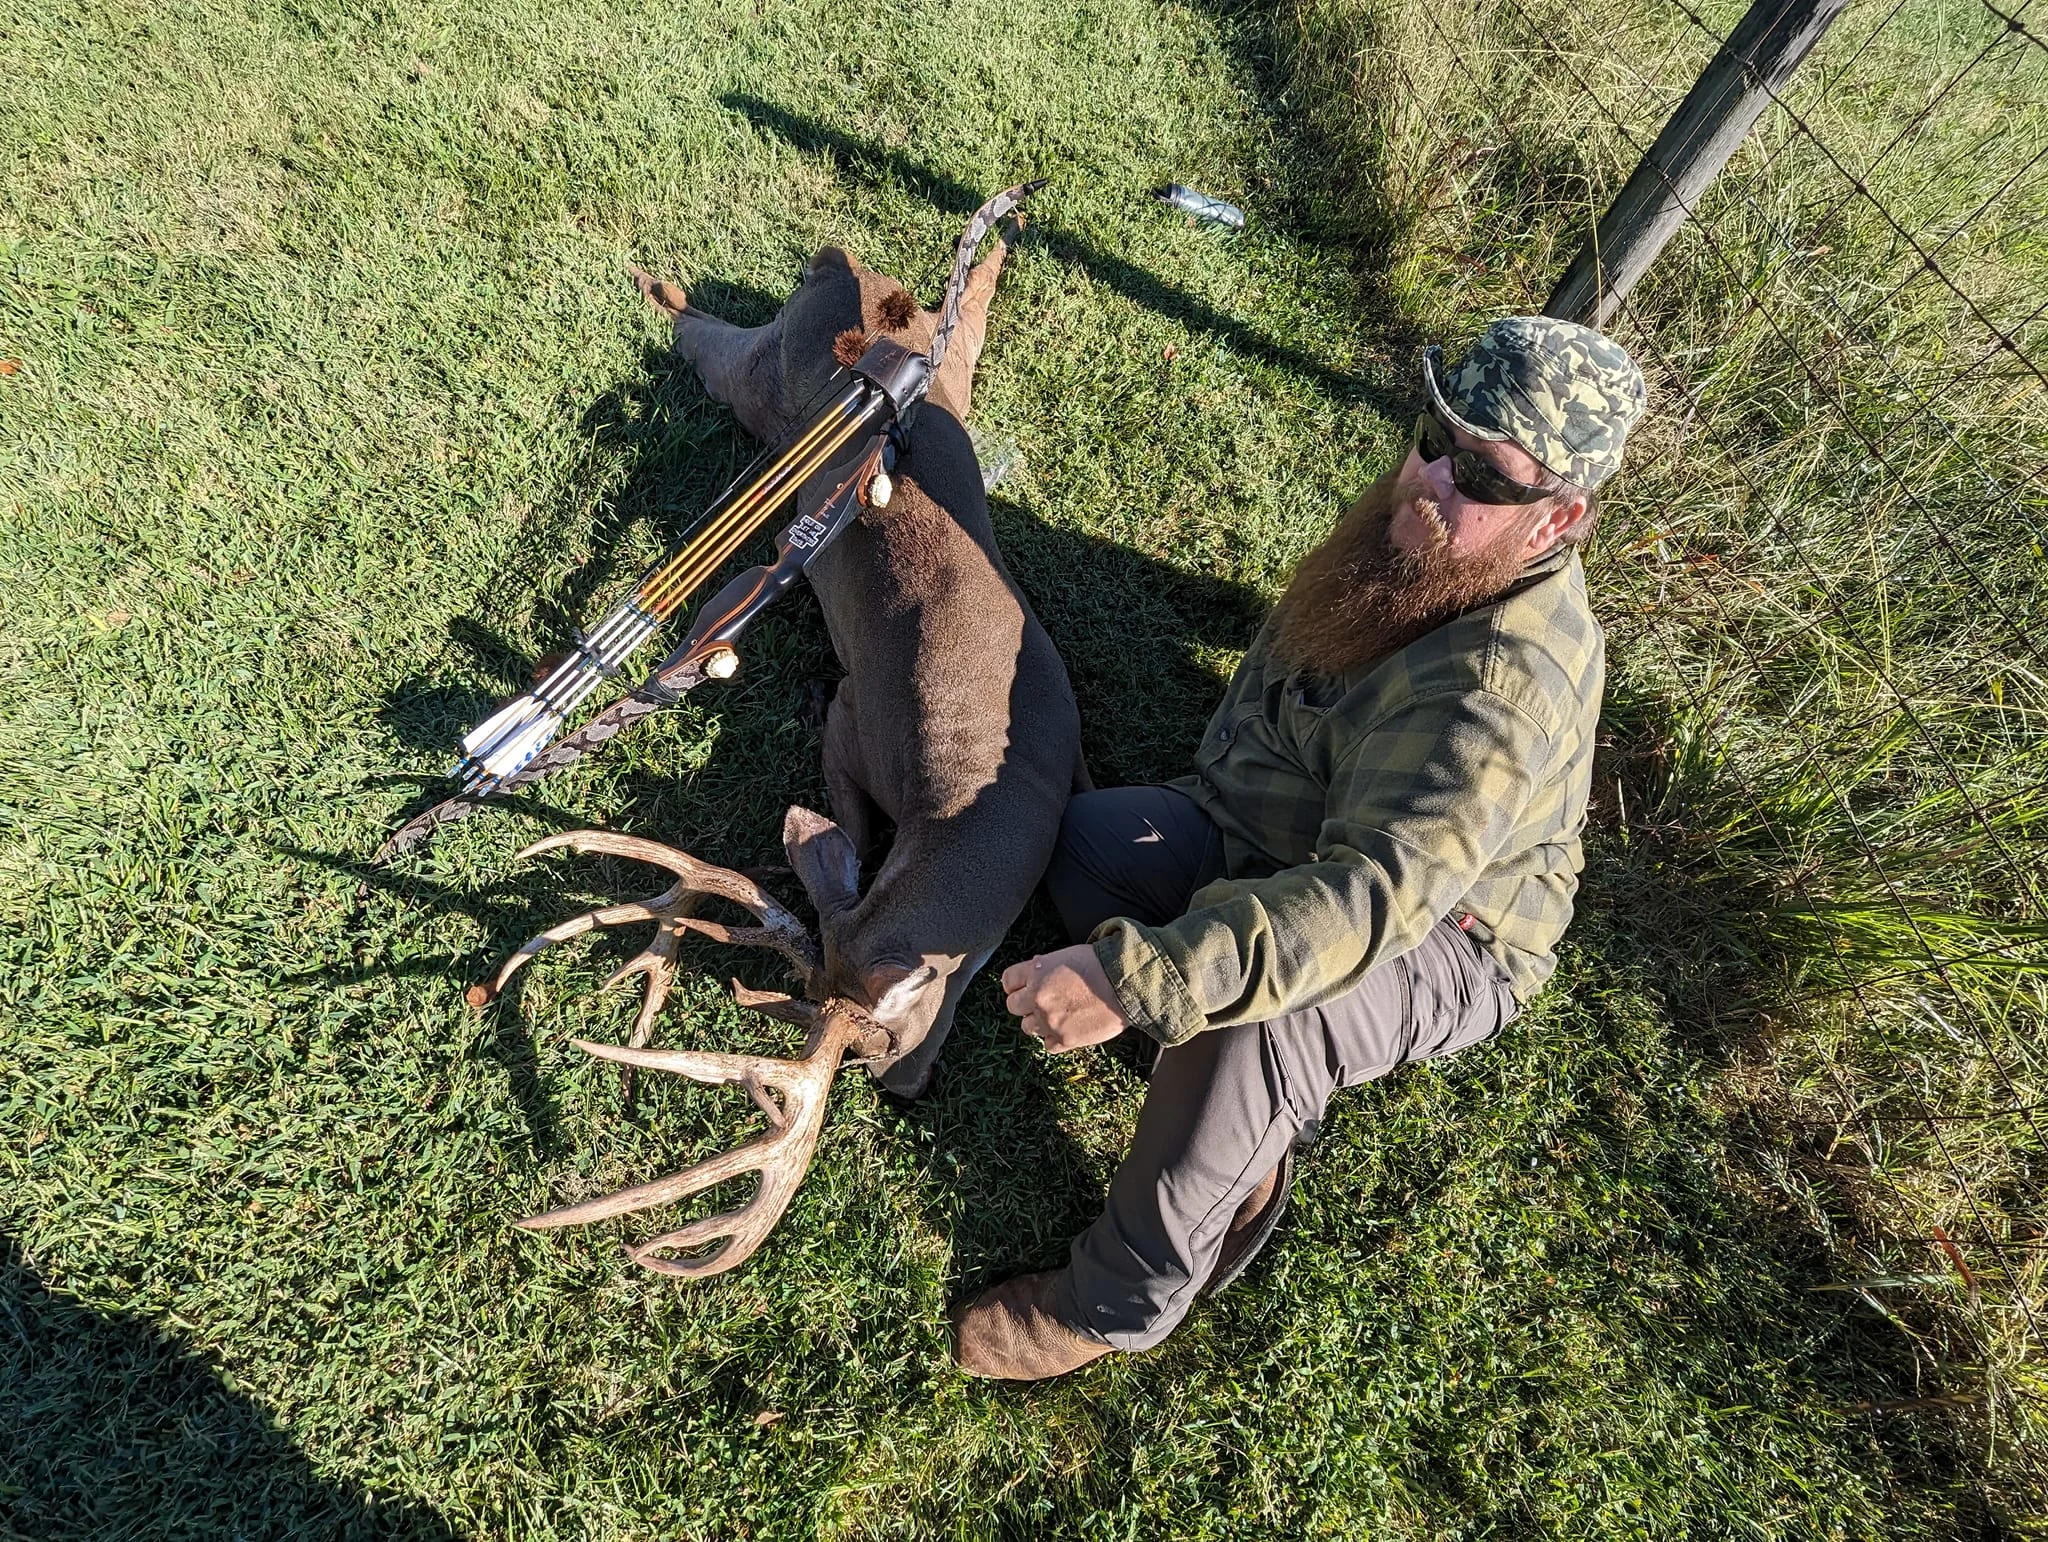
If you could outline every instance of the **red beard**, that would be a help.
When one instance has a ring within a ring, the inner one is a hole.
[[[1419,551],[1399,552],[1389,543],[1389,527],[1397,505],[1397,468],[1376,481],[1352,506],[1329,537],[1301,561],[1274,613],[1273,652],[1289,669],[1326,680],[1361,675],[1388,656],[1460,614],[1501,594],[1522,571],[1525,536],[1501,539],[1481,553],[1459,553],[1450,546],[1433,503],[1418,505],[1422,521],[1438,538]]]

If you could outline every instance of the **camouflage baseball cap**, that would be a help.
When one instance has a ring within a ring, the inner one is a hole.
[[[1435,408],[1450,422],[1477,438],[1515,443],[1554,474],[1583,487],[1596,487],[1618,470],[1626,435],[1647,404],[1644,379],[1626,351],[1602,333],[1578,324],[1538,315],[1497,320],[1485,329],[1457,365],[1447,371],[1438,345],[1425,349],[1423,377]]]

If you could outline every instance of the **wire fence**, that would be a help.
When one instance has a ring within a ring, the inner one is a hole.
[[[2048,658],[2048,40],[2048,0],[1882,0],[1849,6],[1620,311],[1612,328],[1652,379],[1652,415],[1593,564],[1610,604],[1618,683],[1669,708],[1646,753],[1661,768],[1633,817],[1696,831],[1678,865],[1701,882],[1741,881],[1752,935],[1736,944],[1769,980],[1749,1000],[1777,1030],[1758,1039],[1784,1093],[1777,1125],[1852,1294],[1908,1336],[1932,1401],[1974,1408],[2001,1439],[2038,1422],[2048,1403],[2043,1176],[2048,1149],[2041,978],[2048,961]],[[1476,11],[1422,5],[1404,14],[1423,46],[1383,65],[1419,121],[1442,112],[1450,82],[1472,82],[1462,134],[1441,130],[1429,151],[1435,179],[1412,201],[1410,246],[1458,257],[1478,276],[1444,310],[1462,314],[1555,271],[1641,157],[1736,20],[1688,0],[1651,0],[1622,16],[1530,0],[1483,0]]]

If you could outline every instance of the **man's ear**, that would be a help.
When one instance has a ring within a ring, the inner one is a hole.
[[[909,1016],[921,995],[938,980],[938,970],[930,964],[922,964],[913,969],[897,964],[881,964],[867,971],[863,978],[863,987],[870,995],[873,1004],[870,1011],[877,1020],[887,1025],[901,1022]]]
[[[794,804],[787,811],[782,835],[787,859],[822,918],[851,907],[858,898],[859,858],[848,836],[829,818]]]
[[[1588,494],[1581,490],[1575,489],[1552,500],[1529,535],[1524,556],[1525,561],[1533,561],[1548,552],[1587,515],[1589,504]]]

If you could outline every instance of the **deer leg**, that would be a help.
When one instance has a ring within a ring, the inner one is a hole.
[[[973,376],[985,341],[988,311],[1011,243],[1023,228],[1020,217],[1014,215],[1000,227],[989,253],[970,270],[947,353],[932,383],[928,396],[965,425],[971,406]]]
[[[685,292],[636,268],[630,270],[638,288],[654,307],[672,320],[675,352],[695,366],[708,395],[731,406],[740,422],[757,438],[770,442],[780,439],[791,426],[782,402],[781,316],[759,327],[740,327],[689,304]]]
[[[823,745],[823,772],[833,818],[849,838],[863,868],[871,861],[881,812],[867,791],[861,770],[860,739],[853,679],[843,680],[828,709]]]
[[[757,438],[771,443],[783,439],[793,425],[784,405],[781,318],[756,328],[742,328],[698,313],[684,316],[676,325],[676,351],[695,365],[709,395],[731,406],[740,423]]]

